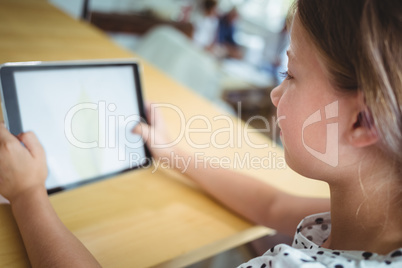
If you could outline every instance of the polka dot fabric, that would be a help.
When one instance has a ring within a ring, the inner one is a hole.
[[[280,244],[272,248],[260,257],[255,258],[246,263],[238,267],[245,268],[296,267],[309,267],[313,268],[317,267],[344,268],[354,268],[358,267],[363,268],[375,267],[402,268],[402,248],[393,251],[387,255],[379,255],[375,253],[360,251],[343,251],[326,249],[319,246],[324,243],[330,234],[331,226],[330,212],[312,215],[307,217],[299,224],[294,238],[292,247],[284,244]]]

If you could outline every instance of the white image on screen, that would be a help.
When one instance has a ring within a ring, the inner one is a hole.
[[[135,85],[132,67],[128,66],[76,69],[17,72],[15,76],[17,92],[20,109],[23,131],[34,131],[45,149],[47,157],[49,170],[49,176],[45,185],[49,189],[116,172],[130,167],[130,154],[134,153],[144,158],[145,154],[143,147],[129,149],[123,141],[128,140],[142,141],[139,137],[131,134],[129,130],[137,122],[120,120],[139,113],[135,91]],[[80,109],[73,114],[71,122],[67,122],[76,140],[88,144],[98,144],[95,148],[88,149],[76,147],[67,138],[65,134],[65,120],[69,111],[78,104],[89,104],[90,109]]]

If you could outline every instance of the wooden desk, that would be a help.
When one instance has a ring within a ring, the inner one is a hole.
[[[179,267],[272,232],[268,229],[253,225],[224,208],[201,192],[184,177],[168,170],[158,169],[154,174],[151,168],[133,172],[76,189],[50,196],[53,206],[64,223],[89,249],[104,267]],[[56,9],[45,1],[19,0],[0,0],[0,62],[40,60],[60,60],[133,57],[132,54],[116,46],[101,32],[83,22],[76,21]],[[211,121],[213,130],[228,128],[228,123],[216,118],[223,113],[208,102],[169,78],[146,62],[142,62],[143,68],[143,80],[146,98],[158,102],[174,104],[183,112],[187,120],[195,115],[204,116]],[[302,195],[319,196],[328,196],[328,190],[325,184],[303,179],[288,168],[279,169],[277,163],[270,168],[262,169],[246,167],[238,168],[242,172],[251,174],[289,192]],[[28,267],[28,260],[17,228],[8,205],[2,204],[0,208],[0,267]],[[268,139],[257,133],[250,134],[250,139],[257,144],[270,144],[268,149],[254,149],[247,145],[246,140],[237,134],[245,128],[244,124],[232,117],[236,131],[234,137],[237,143],[231,148],[220,149],[210,148],[195,150],[209,156],[233,158],[249,154],[253,157],[267,157],[268,153],[274,154],[274,160],[283,157],[280,147],[273,147]],[[176,113],[171,111],[163,112],[174,136],[180,130],[180,120]],[[192,140],[201,143],[211,140],[211,133],[191,135]],[[215,138],[221,143],[228,138],[228,133],[221,133]],[[194,121],[191,127],[204,127],[203,123]],[[182,144],[190,150],[196,151],[184,140]]]

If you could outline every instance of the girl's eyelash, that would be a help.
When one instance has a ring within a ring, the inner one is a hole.
[[[285,72],[280,72],[281,77],[285,78],[287,80],[293,79],[293,77],[294,76],[290,75],[288,71],[283,71]]]

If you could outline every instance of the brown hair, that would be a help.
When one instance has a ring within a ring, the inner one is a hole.
[[[320,56],[323,60],[331,82],[336,89],[345,92],[362,92],[367,110],[362,116],[363,123],[374,125],[376,132],[380,139],[380,147],[397,162],[397,166],[402,166],[402,0],[353,0],[349,1],[339,0],[322,1],[318,0],[298,0],[295,4],[294,9],[302,26],[314,44]]]
[[[209,12],[214,9],[217,5],[217,0],[204,0],[203,3],[203,7],[206,12]]]

